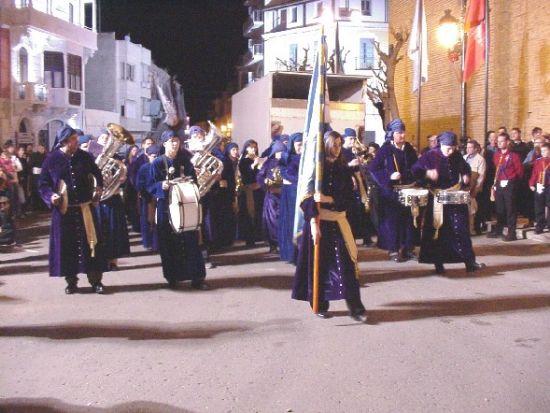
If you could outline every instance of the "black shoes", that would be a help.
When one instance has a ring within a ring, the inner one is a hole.
[[[100,282],[98,283],[93,285],[92,288],[93,292],[94,292],[97,294],[104,294],[104,285]]]
[[[504,242],[516,241],[517,239],[515,232],[516,231],[510,231],[507,235],[502,238]]]
[[[167,287],[172,290],[176,290],[177,288],[177,281],[173,280],[168,280],[168,282]]]
[[[535,234],[538,234],[536,235],[541,234],[543,233],[543,229],[539,228],[535,228],[535,232],[534,230]]]
[[[205,268],[208,269],[212,269],[216,268],[216,266],[213,262],[209,261],[208,260],[205,264]]]
[[[65,294],[69,295],[73,294],[77,292],[77,285],[75,284],[70,284],[66,286],[65,290]]]
[[[191,284],[191,288],[195,290],[202,291],[209,291],[210,289],[209,285],[202,280],[198,281],[193,281]]]
[[[350,317],[356,321],[362,323],[366,323],[367,321],[367,319],[366,310],[362,309],[361,310],[351,311],[350,313]]]
[[[435,273],[439,275],[443,275],[447,272],[446,271],[443,264],[438,264],[440,263],[436,264],[435,265]]]
[[[318,311],[320,312],[315,313],[316,316],[322,319],[328,319],[332,317],[327,311]]]
[[[109,266],[109,271],[119,271],[119,269],[118,265],[114,263],[110,263]]]
[[[487,267],[486,266],[484,263],[480,263],[474,262],[472,263],[470,263],[466,264],[466,272],[474,272],[479,271]]]

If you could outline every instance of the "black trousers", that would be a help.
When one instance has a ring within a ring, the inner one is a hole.
[[[543,230],[545,226],[550,228],[550,212],[547,215],[546,208],[550,208],[550,188],[545,188],[545,191],[541,194],[535,192],[534,197],[535,221],[536,229]]]
[[[513,181],[509,181],[506,187],[501,187],[499,182],[497,182],[496,194],[495,198],[497,221],[496,233],[501,234],[505,225],[508,229],[509,233],[515,233],[517,217],[517,183]]]
[[[97,271],[90,271],[87,275],[88,280],[91,286],[92,285],[93,286],[99,283],[101,283],[103,274],[101,272]],[[72,276],[66,276],[65,279],[68,285],[72,285],[76,286],[78,282],[78,278],[77,274]]]

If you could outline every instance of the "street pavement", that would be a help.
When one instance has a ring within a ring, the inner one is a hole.
[[[131,235],[132,257],[120,259],[120,271],[104,274],[108,295],[93,295],[83,275],[78,295],[64,295],[64,280],[47,277],[48,215],[30,220],[20,234],[21,247],[0,254],[0,412],[424,412],[549,412],[550,406],[550,236],[507,243],[476,236],[474,242],[479,261],[489,266],[482,273],[466,274],[462,265],[448,265],[446,276],[434,276],[432,267],[412,261],[398,264],[387,261],[385,252],[360,247],[361,293],[368,312],[368,324],[360,324],[349,318],[343,301],[330,305],[334,317],[325,321],[313,316],[307,304],[289,299],[294,268],[268,254],[266,246],[248,250],[238,246],[213,258],[219,267],[207,271],[211,292],[192,291],[185,283],[176,292],[165,288],[157,255],[143,250],[136,235]]]

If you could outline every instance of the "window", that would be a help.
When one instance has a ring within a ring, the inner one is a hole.
[[[280,20],[279,24],[284,27],[286,27],[287,23],[287,11],[286,9],[282,9],[280,12]]]
[[[134,81],[135,70],[135,66],[124,62],[121,62],[121,79],[123,80],[127,80]]]
[[[149,87],[148,86],[150,82],[150,74],[149,65],[142,63],[141,66],[141,71],[142,77],[141,75],[142,86],[147,87]]]
[[[316,5],[316,17],[321,17],[323,13],[323,1],[318,1]]]
[[[151,116],[151,100],[147,98],[141,98],[142,104],[142,116]]]
[[[345,9],[349,9],[349,0],[340,0],[340,8]]]
[[[296,7],[292,7],[291,10],[291,15],[290,22],[293,23],[297,23],[298,19],[298,8]]]
[[[372,15],[371,8],[371,1],[369,0],[361,0],[361,12],[363,16],[370,16]]]
[[[68,69],[68,85],[69,89],[73,90],[82,91],[82,61],[81,57],[76,55],[69,54],[67,55]]]
[[[262,15],[262,11],[260,10],[255,10],[253,13],[253,20],[257,22],[259,22],[263,21]]]
[[[137,118],[137,106],[135,101],[131,100],[126,100],[125,103],[124,108],[124,112],[122,115],[128,118]]]
[[[369,69],[373,67],[374,63],[374,48],[373,39],[369,38],[360,39],[359,65],[358,69]]]
[[[298,59],[298,45],[296,44],[291,44],[289,47],[289,67],[292,71],[297,69]]]
[[[58,52],[44,51],[44,81],[49,87],[54,88],[64,88],[64,57],[62,52]]]
[[[70,23],[74,23],[74,7],[72,3],[69,3],[68,8],[68,19]]]
[[[23,83],[28,82],[28,54],[25,48],[21,48],[19,52],[19,79],[20,83]]]
[[[11,85],[10,60],[11,53],[10,40],[9,30],[5,28],[0,28],[0,98],[9,98],[10,96]]]

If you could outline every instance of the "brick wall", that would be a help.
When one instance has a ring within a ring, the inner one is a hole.
[[[522,128],[525,137],[530,136],[530,130],[535,126],[541,126],[545,132],[550,132],[550,23],[550,3],[544,0],[490,0],[491,13],[489,83],[489,130],[503,125]],[[426,135],[450,129],[460,134],[460,74],[459,63],[449,63],[446,50],[437,43],[436,32],[439,21],[448,8],[456,18],[461,16],[461,0],[424,0],[428,30],[429,78],[422,91],[421,146],[426,146]],[[396,90],[401,116],[407,125],[409,141],[414,142],[416,138],[417,99],[411,90],[412,65],[406,56],[396,67]],[[485,68],[482,66],[467,84],[467,135],[483,141]],[[416,0],[389,0],[389,22],[391,27],[411,27]]]

